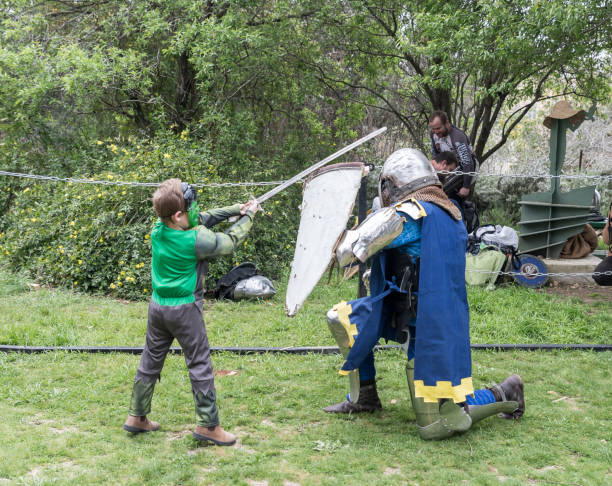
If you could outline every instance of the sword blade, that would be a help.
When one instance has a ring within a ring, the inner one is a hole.
[[[304,177],[331,161],[341,156],[351,150],[361,145],[367,141],[379,135],[387,130],[387,127],[383,127],[375,131],[348,145],[304,170],[290,179],[277,186],[261,196],[257,197],[257,200],[260,204],[270,198],[277,194]]]

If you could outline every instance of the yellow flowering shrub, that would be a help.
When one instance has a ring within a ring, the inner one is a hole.
[[[72,178],[106,182],[102,184],[58,182],[23,179],[0,179],[0,201],[7,209],[0,217],[0,260],[14,270],[25,270],[41,282],[83,291],[109,294],[128,299],[147,299],[151,291],[151,229],[156,219],[150,201],[154,187],[119,185],[118,182],[158,182],[171,177],[178,177],[191,183],[219,183],[232,180],[227,173],[223,179],[215,160],[203,144],[191,141],[188,132],[184,131],[179,135],[163,140],[94,140],[86,153],[79,154],[83,173],[71,174]],[[301,198],[301,185],[295,185],[264,205],[265,210],[256,216],[253,229],[245,242],[241,244],[233,256],[215,259],[210,265],[207,281],[209,288],[237,262],[252,261],[268,277],[277,278],[290,266],[299,216],[298,204]],[[198,187],[198,200],[202,210],[248,201],[252,192],[263,195],[270,187]],[[279,175],[263,171],[256,180],[279,180]],[[224,231],[229,225],[223,222],[213,230]]]

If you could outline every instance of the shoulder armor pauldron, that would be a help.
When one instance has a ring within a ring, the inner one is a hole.
[[[404,201],[393,206],[396,210],[405,214],[409,216],[412,220],[417,220],[427,215],[426,211],[420,203],[416,200],[411,198],[411,199]]]

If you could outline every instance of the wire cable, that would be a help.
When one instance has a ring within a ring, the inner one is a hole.
[[[5,171],[0,171],[0,176],[12,177],[54,182],[68,182],[82,184],[93,184],[111,186],[125,186],[156,187],[160,185],[160,182],[146,182],[115,180],[114,179],[104,180],[100,180],[88,178],[61,177]],[[477,176],[480,178],[516,178],[574,180],[580,180],[580,179],[605,183],[612,181],[612,175],[589,175],[573,174],[558,175],[529,173],[501,174],[477,172],[450,171],[439,171],[440,174],[466,175]],[[194,183],[193,186],[203,188],[240,187],[272,186],[283,184],[289,180],[280,180],[278,181],[256,181],[213,183]],[[374,166],[379,169],[383,166]],[[303,180],[297,181],[303,183]]]

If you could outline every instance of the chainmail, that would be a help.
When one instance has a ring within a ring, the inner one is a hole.
[[[448,212],[455,220],[460,221],[462,218],[459,210],[450,200],[440,187],[432,185],[433,186],[427,186],[416,191],[406,196],[404,199],[413,198],[420,201],[430,202],[435,204]]]

